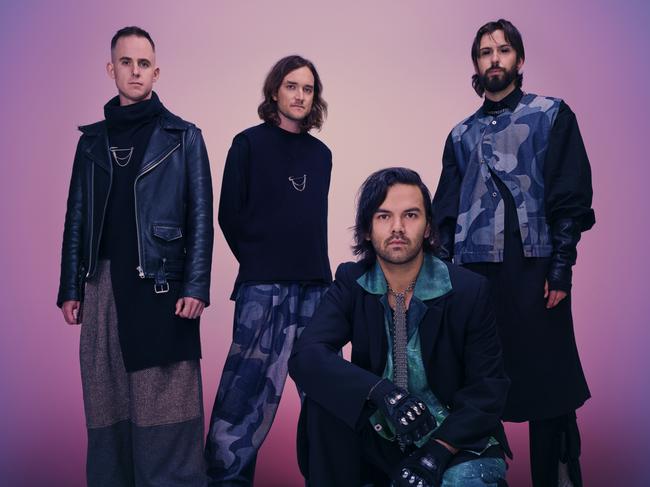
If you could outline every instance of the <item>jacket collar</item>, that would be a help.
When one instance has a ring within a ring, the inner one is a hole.
[[[452,289],[448,268],[442,261],[431,254],[425,252],[423,263],[417,278],[414,290],[414,296],[424,302],[440,297],[450,292]],[[357,283],[367,292],[371,294],[382,295],[386,294],[388,290],[387,282],[378,261],[367,272],[357,279]]]
[[[449,272],[447,265],[431,254],[426,254],[417,279],[413,295],[427,306],[427,310],[419,326],[423,362],[425,366],[431,359],[434,344],[441,324],[446,298],[453,293]],[[367,272],[357,279],[357,283],[367,292],[366,299],[367,306],[370,350],[370,361],[372,369],[377,373],[381,374],[385,365],[388,351],[387,338],[385,333],[383,308],[379,299],[387,294],[387,285],[386,280],[379,264],[375,263]]]
[[[144,155],[141,168],[145,168],[155,161],[167,151],[180,141],[180,137],[174,132],[185,130],[190,127],[190,124],[163,108],[163,111],[153,131],[148,145]],[[109,173],[112,169],[109,150],[108,135],[106,121],[104,120],[89,125],[79,126],[79,130],[85,135],[92,138],[86,150],[87,154],[101,167]]]
[[[183,120],[163,107],[162,113],[159,119],[160,128],[171,130],[186,130],[191,124]],[[104,120],[91,124],[79,126],[78,129],[84,134],[88,136],[101,136],[107,132],[106,125],[106,121]]]

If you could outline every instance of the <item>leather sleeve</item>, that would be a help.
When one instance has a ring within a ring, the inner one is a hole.
[[[186,215],[187,240],[186,245],[186,255],[182,296],[200,299],[208,306],[210,301],[209,295],[212,255],[214,235],[213,222],[213,197],[211,176],[208,155],[200,129],[192,126],[185,135],[185,157],[188,185]]]
[[[82,268],[83,242],[83,174],[85,170],[81,156],[81,148],[84,140],[82,135],[78,143],[73,166],[67,202],[61,257],[60,282],[56,306],[61,307],[63,302],[73,300],[82,301],[82,292],[80,285],[84,276],[80,274],[86,270]]]
[[[580,229],[576,221],[570,218],[565,218],[554,221],[551,227],[551,238],[553,246],[553,252],[547,278],[550,290],[559,290],[567,292],[571,291],[572,281],[572,266],[575,264],[577,256],[577,244],[581,237]]]

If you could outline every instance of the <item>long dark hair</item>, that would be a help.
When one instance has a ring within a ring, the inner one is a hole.
[[[291,55],[281,59],[275,64],[266,77],[263,87],[263,93],[264,99],[258,107],[258,113],[261,119],[265,121],[276,125],[280,125],[280,120],[277,110],[277,103],[273,98],[277,93],[285,76],[289,73],[302,67],[308,67],[312,73],[314,80],[314,90],[312,106],[310,113],[300,122],[300,127],[303,132],[307,132],[313,128],[320,129],[327,114],[327,104],[322,97],[323,87],[320,78],[316,69],[312,62],[298,55]]]
[[[410,169],[401,167],[391,167],[374,172],[365,181],[359,191],[357,199],[357,209],[354,230],[354,244],[352,248],[354,255],[360,256],[360,260],[368,262],[374,262],[376,254],[371,242],[366,238],[371,234],[373,217],[376,212],[385,200],[389,188],[396,184],[404,184],[417,186],[422,194],[425,211],[425,217],[430,229],[430,236],[423,241],[423,248],[425,252],[438,253],[437,230],[433,220],[433,214],[431,204],[431,196],[428,189],[421,179],[418,173]]]
[[[478,71],[478,59],[481,39],[486,34],[491,34],[498,30],[502,30],[506,41],[512,46],[517,55],[517,62],[525,59],[525,52],[522,38],[520,33],[516,27],[510,22],[504,19],[499,19],[496,21],[492,21],[485,24],[478,30],[472,44],[471,51],[471,56],[475,71]],[[484,95],[484,88],[481,86],[480,77],[476,72],[472,77],[472,86],[480,98]],[[523,74],[518,73],[514,83],[516,87],[521,88],[523,81]]]

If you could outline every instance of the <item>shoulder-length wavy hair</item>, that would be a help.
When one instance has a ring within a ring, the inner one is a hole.
[[[512,46],[516,53],[518,62],[525,59],[525,51],[522,37],[518,29],[510,22],[504,19],[497,19],[499,20],[489,22],[480,27],[476,34],[471,47],[471,56],[475,71],[478,71],[478,61],[480,44],[482,37],[486,34],[491,34],[498,30],[502,30],[506,41]],[[479,75],[475,73],[472,77],[472,86],[480,98],[484,95],[484,89],[481,84]],[[516,87],[521,88],[523,83],[523,74],[518,73],[515,83]]]
[[[265,121],[276,125],[280,125],[280,119],[278,113],[277,102],[272,98],[277,94],[283,80],[287,74],[302,67],[308,67],[312,73],[314,80],[314,92],[312,106],[310,113],[300,122],[300,127],[303,132],[307,132],[312,129],[315,128],[320,130],[327,114],[327,104],[322,97],[323,86],[314,64],[310,61],[298,55],[291,55],[281,59],[275,64],[266,77],[263,87],[263,93],[264,99],[258,107],[258,113],[261,119]]]
[[[429,237],[424,239],[423,246],[424,251],[438,255],[439,249],[437,228],[434,222],[430,193],[418,173],[410,169],[401,167],[392,167],[377,171],[369,176],[360,188],[357,198],[357,209],[354,230],[354,244],[352,248],[354,255],[359,256],[361,261],[371,263],[375,261],[376,253],[372,244],[367,237],[371,234],[373,217],[376,212],[385,200],[389,188],[396,184],[404,184],[417,186],[422,193],[426,221],[429,225],[430,231]]]

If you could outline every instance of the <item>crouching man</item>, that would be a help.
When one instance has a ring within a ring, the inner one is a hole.
[[[298,432],[298,456],[302,471],[311,487],[332,486],[388,485],[391,481],[397,486],[505,486],[505,454],[511,455],[500,419],[510,381],[505,375],[485,278],[436,259],[429,191],[416,172],[403,168],[390,168],[373,173],[361,187],[355,225],[355,253],[361,257],[359,262],[340,265],[334,282],[296,346],[289,363],[290,374],[306,395]],[[336,353],[350,341],[352,346],[350,363]]]

